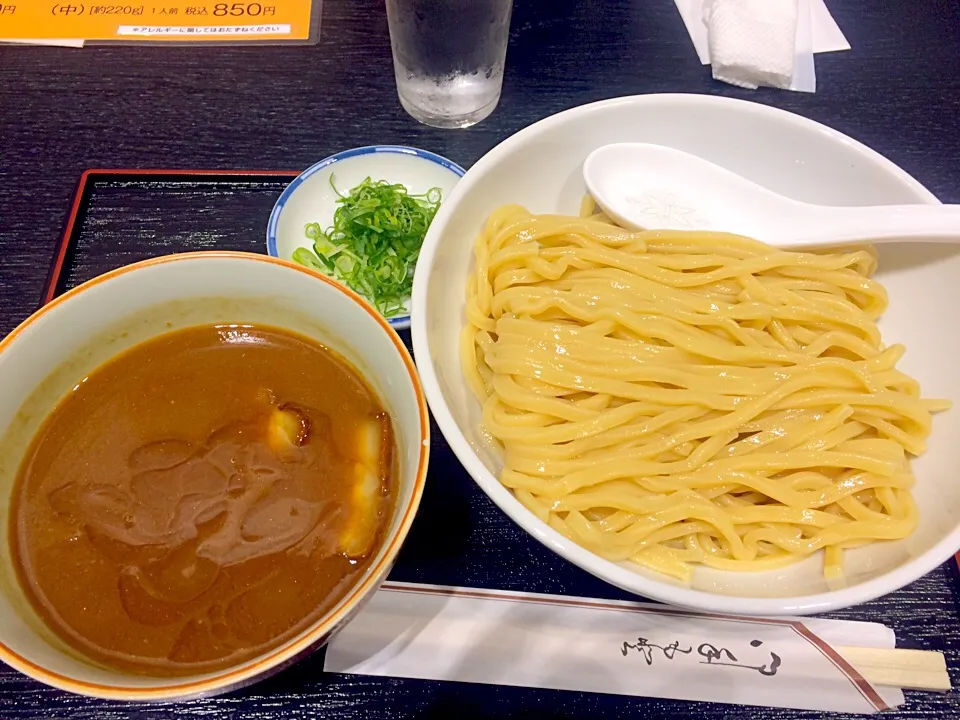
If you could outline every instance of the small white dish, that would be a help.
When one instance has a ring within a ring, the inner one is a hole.
[[[441,190],[441,206],[465,171],[456,163],[428,151],[398,145],[373,145],[343,151],[318,162],[296,177],[283,192],[272,210],[267,229],[267,254],[290,261],[296,248],[313,248],[305,233],[305,225],[317,222],[324,230],[332,224],[338,197],[330,182],[331,174],[338,190],[345,194],[367,178],[403,184],[411,194],[422,194],[435,187]],[[407,312],[387,319],[395,330],[410,327],[410,298],[405,303]]]

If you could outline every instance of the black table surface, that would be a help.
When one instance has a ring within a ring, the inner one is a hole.
[[[301,169],[334,151],[371,143],[396,143],[428,148],[468,167],[500,140],[540,118],[586,102],[628,94],[690,92],[740,97],[783,108],[824,123],[865,142],[908,171],[945,202],[960,203],[960,5],[957,0],[827,0],[854,50],[817,56],[819,92],[747,91],[714,82],[699,63],[671,0],[516,0],[503,96],[497,111],[479,126],[458,132],[422,127],[406,115],[396,99],[383,0],[325,0],[320,45],[304,47],[218,48],[93,47],[85,49],[0,47],[0,335],[7,333],[36,308],[77,178],[87,168]],[[127,705],[72,696],[44,687],[0,665],[0,718],[517,718],[813,718],[815,713],[487,686],[324,674],[319,654],[260,684],[224,697],[181,704]],[[549,553],[511,524],[461,472],[453,468],[444,478],[433,476],[412,534],[393,573],[393,579],[620,598],[626,596]],[[944,651],[954,685],[960,683],[960,593],[955,568],[946,565],[897,593],[832,616],[883,622],[896,630],[900,645]],[[904,718],[960,717],[960,695],[907,692],[907,703],[891,715]],[[169,232],[211,232],[201,218],[188,216]],[[122,220],[134,243],[143,220],[131,210]],[[245,225],[237,232],[262,233]]]

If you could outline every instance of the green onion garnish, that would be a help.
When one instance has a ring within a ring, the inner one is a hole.
[[[366,179],[345,196],[337,191],[332,174],[329,182],[339,197],[332,226],[323,231],[317,222],[305,225],[305,236],[313,244],[313,249],[299,247],[293,254],[293,261],[321,271],[344,283],[368,299],[386,317],[392,317],[405,312],[404,302],[411,293],[414,269],[426,232],[440,205],[441,193],[440,188],[433,188],[421,195],[410,195],[404,185]]]

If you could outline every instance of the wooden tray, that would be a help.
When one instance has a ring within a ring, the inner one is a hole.
[[[265,229],[273,204],[296,173],[265,171],[89,170],[82,175],[44,290],[44,302],[93,277],[131,262],[169,253],[214,249],[265,252]],[[404,717],[453,718],[604,718],[721,718],[725,720],[817,717],[816,713],[506,687],[324,674],[321,651],[271,679],[224,698],[199,700],[149,716],[269,717],[382,718]],[[621,599],[636,598],[599,580],[550,552],[509,520],[472,482],[434,425],[430,470],[422,505],[390,578],[394,580]],[[829,616],[885,623],[897,632],[899,647],[944,651],[951,672],[960,667],[960,575],[952,562],[894,594]],[[909,692],[906,705],[890,714],[896,717],[956,716],[956,696]],[[48,708],[67,708],[68,698],[11,672],[0,673],[0,683],[22,683],[24,693],[46,695]],[[96,714],[97,702],[87,701],[85,710]],[[409,333],[400,333],[409,347]],[[113,705],[102,703],[104,714]]]

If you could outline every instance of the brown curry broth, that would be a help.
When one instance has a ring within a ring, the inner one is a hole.
[[[21,582],[36,611],[60,637],[92,659],[117,668],[149,674],[178,675],[214,670],[251,658],[291,638],[329,610],[360,577],[380,543],[393,498],[393,440],[390,425],[375,394],[340,356],[306,338],[265,326],[205,326],[174,331],[136,346],[100,366],[63,399],[36,435],[19,471],[12,513],[11,542]],[[367,557],[351,560],[338,551],[337,540],[347,521],[359,424],[372,418],[382,423],[384,453],[380,460],[382,490],[376,543]],[[265,418],[282,403],[293,403],[310,421],[306,443],[281,459],[264,440]]]

